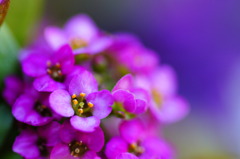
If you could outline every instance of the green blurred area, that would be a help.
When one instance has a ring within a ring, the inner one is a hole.
[[[30,41],[32,37],[35,33],[34,30],[38,27],[39,23],[39,19],[41,18],[41,14],[43,9],[43,0],[11,0],[10,6],[6,17],[5,21],[9,26],[9,27],[12,31],[14,36],[19,44],[22,46]]]

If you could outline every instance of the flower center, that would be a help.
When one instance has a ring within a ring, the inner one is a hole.
[[[40,138],[36,141],[38,142],[36,143],[40,152],[40,155],[44,157],[47,157],[49,154],[49,150],[48,152],[46,145],[45,147],[46,141],[46,140],[42,138]]]
[[[85,99],[86,94],[84,93],[80,93],[78,96],[75,94],[72,95],[72,106],[74,110],[76,115],[83,117],[87,117],[92,116],[92,109],[94,105],[90,102],[87,102],[86,97]]]
[[[64,77],[61,70],[61,66],[60,63],[57,63],[53,65],[49,60],[47,63],[47,72],[50,76],[50,77],[56,81],[61,82],[65,81],[64,80]]]
[[[51,117],[52,115],[52,114],[49,108],[48,109],[45,105],[41,104],[38,100],[35,104],[34,108],[41,116],[46,117]]]
[[[70,45],[74,51],[74,49],[76,49],[81,48],[87,46],[87,42],[79,38],[72,38],[70,41]]]
[[[79,141],[72,141],[69,145],[70,152],[72,156],[77,157],[79,157],[85,154],[85,152],[89,151],[88,150],[88,148],[85,144],[84,145],[82,141],[78,142]]]
[[[161,108],[161,107],[163,103],[163,96],[155,89],[152,90],[152,95],[153,99],[159,108]]]
[[[133,144],[129,144],[128,151],[129,152],[135,154],[136,156],[140,156],[144,151],[144,148],[140,146],[140,143],[131,143]]]

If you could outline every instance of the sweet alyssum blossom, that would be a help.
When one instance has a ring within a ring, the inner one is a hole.
[[[72,127],[69,121],[65,121],[62,126],[61,130],[59,132],[61,142],[55,145],[51,153],[50,158],[51,159],[77,159],[75,158],[82,159],[100,159],[97,155],[96,153],[100,151],[102,148],[104,144],[104,135],[102,129],[98,127],[93,132],[89,133],[82,132],[78,131]]]
[[[20,135],[16,137],[15,141],[13,145],[13,151],[20,154],[22,156],[27,159],[47,159],[50,153],[53,146],[60,142],[60,139],[58,134],[60,130],[61,126],[58,122],[53,122],[49,124],[41,127],[40,128],[39,126],[37,130],[35,130],[28,128],[22,131]]]
[[[122,155],[126,156],[124,158],[133,158],[148,159],[155,158],[160,159],[173,158],[173,154],[171,149],[169,145],[167,143],[160,139],[154,136],[148,136],[148,135],[147,131],[143,125],[140,120],[136,119],[129,121],[123,121],[120,126],[119,128],[120,134],[120,136],[114,137],[107,143],[105,153],[106,155],[109,159],[122,158]],[[134,155],[135,157],[132,156]]]
[[[113,99],[110,91],[106,90],[98,91],[98,85],[96,80],[93,75],[89,72],[85,70],[80,73],[81,74],[74,76],[69,85],[68,91],[61,89],[55,91],[51,93],[50,98],[50,103],[51,107],[55,112],[64,117],[71,117],[70,121],[72,126],[76,129],[81,131],[90,132],[94,131],[96,127],[100,126],[100,119],[107,117],[110,113],[112,109]]]
[[[20,135],[17,136],[13,145],[13,151],[28,159],[116,159],[174,159],[174,149],[158,134],[159,125],[180,120],[188,113],[188,103],[177,94],[175,73],[171,67],[159,63],[159,59],[154,51],[144,46],[135,36],[123,33],[115,34],[107,34],[98,28],[94,22],[86,15],[82,14],[70,19],[63,28],[49,26],[44,31],[43,37],[39,37],[31,46],[23,50],[19,58],[22,68],[21,77],[11,75],[5,79],[5,87],[2,95],[10,106],[13,115],[20,126]]]
[[[73,50],[75,54],[86,53],[91,54],[95,54],[100,52],[107,48],[111,43],[111,38],[103,34],[103,32],[99,30],[94,22],[86,15],[80,14],[82,15],[77,15],[70,19],[66,24],[63,29],[57,27],[51,26],[46,28],[45,31],[45,38],[46,40],[53,49],[57,49],[63,45],[65,44],[69,44]]]
[[[67,75],[71,73],[74,67],[74,56],[71,49],[68,45],[65,45],[56,51],[52,53],[46,52],[41,52],[41,50],[34,52],[25,57],[22,61],[22,65],[23,71],[26,75],[36,78],[33,84],[34,86],[38,91],[49,92],[53,91],[60,88],[65,88],[65,86],[64,82],[67,77]]]

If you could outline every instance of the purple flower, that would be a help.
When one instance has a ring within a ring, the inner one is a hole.
[[[188,109],[188,103],[181,97],[177,95],[177,89],[175,73],[171,67],[164,65],[158,68],[150,74],[146,75],[140,75],[136,77],[136,84],[137,86],[145,89],[148,90],[151,95],[150,109],[153,115],[160,121],[164,123],[171,123],[179,120],[186,116],[189,110]]]
[[[37,92],[36,91],[34,95],[33,93],[28,94],[26,93],[20,96],[19,97],[14,104],[12,109],[12,113],[15,118],[19,121],[33,126],[39,126],[44,125],[48,123],[53,120],[56,116],[51,110],[49,106],[48,95],[46,94],[41,94]]]
[[[68,21],[63,30],[57,27],[47,27],[45,30],[45,38],[47,42],[48,42],[53,49],[57,49],[61,46],[65,44],[69,44],[72,48],[75,54],[84,53],[94,54],[102,51],[106,48],[111,44],[111,38],[103,35],[100,31],[95,24],[87,15],[82,14],[74,17]]]
[[[112,91],[112,92],[116,105],[124,109],[124,111],[126,111],[133,114],[137,114],[144,113],[146,110],[148,105],[149,97],[148,93],[143,89],[134,87],[134,81],[132,75],[128,74],[127,74],[120,79],[114,87]]]
[[[100,127],[96,128],[94,132],[88,133],[81,132],[74,129],[68,121],[65,121],[60,131],[60,137],[62,142],[56,145],[53,149],[50,156],[50,159],[73,159],[77,158],[82,159],[99,159],[99,158],[96,154],[96,152],[99,152],[102,148],[104,144],[104,136],[103,132]]]
[[[32,158],[39,159],[47,159],[53,146],[60,142],[59,133],[61,126],[58,122],[53,122],[49,124],[41,127],[40,128],[39,126],[37,130],[27,129],[23,130],[19,136],[17,136],[14,142],[13,147],[13,151],[19,154],[25,158],[28,159],[34,159]]]
[[[5,85],[3,92],[3,96],[7,103],[11,106],[15,103],[15,101],[18,97],[23,91],[24,89],[24,85],[22,81],[16,76],[9,76],[4,79],[4,87]]]
[[[23,71],[26,75],[33,77],[36,77],[33,84],[35,88],[39,91],[50,92],[60,88],[65,88],[64,82],[67,77],[67,75],[71,73],[74,68],[74,56],[72,52],[70,47],[68,45],[64,45],[57,51],[51,54],[52,53],[45,52],[41,52],[41,50],[33,50],[36,51],[30,54],[26,55],[22,61],[22,65]]]
[[[148,135],[147,131],[139,120],[135,119],[133,120],[127,121],[123,121],[119,128],[121,137],[114,137],[107,143],[105,153],[108,158],[111,159],[119,158],[120,159],[125,157],[126,158],[133,159],[137,158],[144,159],[154,158],[161,159],[172,159],[173,155],[172,151],[168,144],[158,138],[157,138],[153,136],[148,136]]]
[[[113,99],[111,93],[107,90],[98,91],[98,85],[96,80],[93,75],[89,72],[85,70],[80,73],[74,77],[70,80],[68,91],[61,89],[55,91],[51,93],[50,98],[50,105],[55,112],[64,117],[71,117],[70,121],[72,126],[76,129],[87,132],[92,132],[95,128],[99,126],[100,122],[100,119],[107,117],[110,113],[112,109],[111,106],[113,103]]]
[[[155,69],[159,63],[159,58],[155,52],[151,50],[146,48],[138,41],[136,37],[124,34],[118,34],[113,37],[115,37],[111,46],[108,50],[114,57],[119,63],[119,65],[124,66],[131,72],[129,73],[148,73]]]

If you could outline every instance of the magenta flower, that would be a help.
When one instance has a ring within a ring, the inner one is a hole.
[[[104,144],[104,135],[102,129],[99,127],[95,129],[95,131],[88,133],[81,132],[74,129],[68,121],[65,121],[60,131],[60,137],[62,142],[56,145],[53,149],[50,155],[50,159],[77,159],[75,158],[82,159],[99,159],[97,155],[96,156],[96,152],[99,152],[102,148]]]
[[[19,121],[33,126],[39,126],[44,125],[48,123],[53,120],[56,116],[52,111],[49,106],[48,95],[44,94],[41,94],[37,92],[34,93],[34,95],[32,91],[31,95],[30,93],[28,94],[26,93],[20,96],[16,101],[13,106],[12,111],[13,116]]]
[[[65,88],[64,82],[67,77],[67,75],[71,73],[74,67],[74,56],[72,52],[70,47],[68,45],[64,45],[57,51],[51,54],[47,52],[46,53],[35,50],[36,52],[26,55],[22,61],[22,65],[23,71],[26,75],[33,77],[36,77],[33,84],[34,86],[38,91],[49,92],[53,91],[60,88]]]
[[[15,101],[18,97],[24,90],[24,85],[22,81],[16,76],[9,76],[4,79],[4,87],[5,85],[3,92],[3,96],[7,103],[11,106],[15,103]]]
[[[96,80],[93,75],[89,72],[85,70],[80,73],[81,74],[74,76],[69,85],[68,91],[61,89],[55,91],[51,93],[50,98],[50,104],[53,110],[60,115],[64,117],[71,117],[70,121],[72,126],[76,129],[87,132],[92,132],[95,128],[99,126],[100,122],[100,119],[107,117],[110,113],[112,109],[111,106],[113,103],[113,99],[111,93],[107,90],[98,91],[98,85]]]
[[[136,78],[136,84],[137,86],[145,89],[148,90],[151,95],[150,109],[153,115],[160,121],[164,123],[170,123],[175,122],[185,117],[189,110],[188,109],[188,103],[181,97],[177,95],[177,91],[176,80],[175,74],[172,68],[168,66],[163,66],[158,68],[150,74],[146,76],[147,75],[141,75]]]
[[[149,96],[147,92],[143,89],[134,87],[134,81],[132,75],[128,74],[127,74],[120,79],[114,87],[112,91],[113,96],[116,104],[121,107],[126,111],[133,114],[140,114],[145,112],[148,106]]]
[[[46,40],[50,45],[53,49],[57,49],[61,46],[65,44],[69,44],[72,48],[75,54],[84,53],[94,54],[102,51],[106,48],[111,44],[111,38],[103,35],[97,27],[96,24],[86,15],[82,14],[74,17],[68,21],[63,30],[57,27],[47,27],[45,30],[45,38]]]
[[[108,50],[120,64],[126,67],[130,72],[131,73],[148,73],[155,69],[159,63],[159,58],[155,52],[151,50],[146,48],[133,36],[128,35],[124,34],[118,34],[113,37],[115,37],[111,46]]]
[[[148,136],[147,131],[139,120],[135,119],[133,120],[127,121],[123,121],[121,124],[119,129],[121,137],[113,137],[106,145],[105,153],[108,158],[111,159],[119,158],[123,158],[136,159],[134,158],[147,159],[153,158],[162,159],[172,159],[173,155],[171,148],[163,141],[158,138],[152,136]]]
[[[58,122],[53,122],[49,124],[41,127],[40,127],[36,130],[29,129],[23,130],[19,136],[17,136],[14,142],[13,147],[13,151],[19,154],[25,158],[28,159],[34,159],[32,158],[41,159],[47,159],[50,153],[51,148],[60,142],[59,133],[61,126]]]

